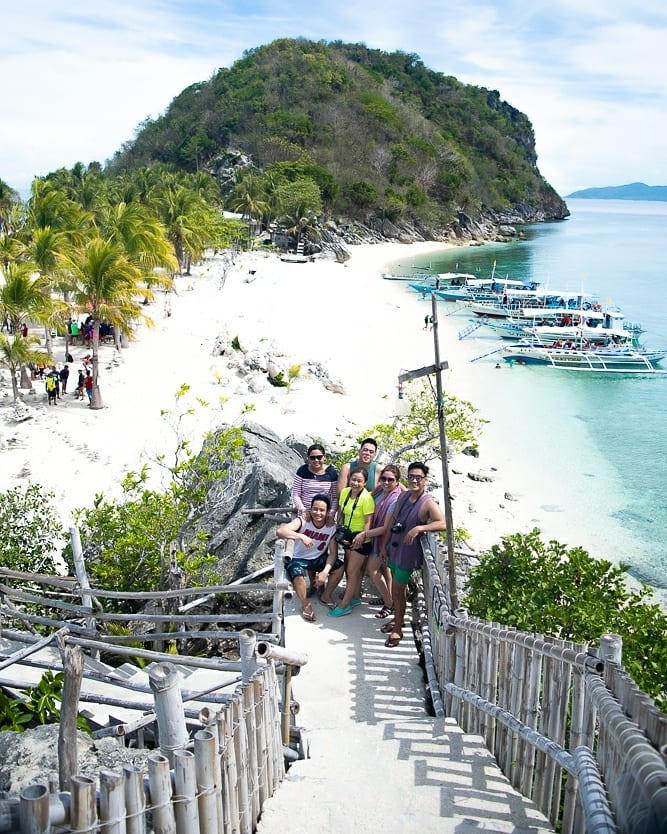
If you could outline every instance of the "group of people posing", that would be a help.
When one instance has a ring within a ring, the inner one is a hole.
[[[307,449],[307,462],[297,470],[290,496],[299,514],[294,520],[278,528],[277,537],[295,541],[294,550],[285,568],[301,603],[303,619],[313,622],[316,617],[309,599],[320,589],[320,601],[329,608],[329,617],[347,616],[361,601],[361,585],[364,575],[368,573],[382,600],[382,608],[374,615],[379,619],[392,618],[380,627],[387,636],[385,646],[396,647],[403,637],[407,586],[413,571],[421,567],[422,553],[419,537],[422,533],[445,530],[444,514],[431,495],[426,492],[429,468],[419,460],[410,464],[407,471],[407,489],[401,482],[401,470],[394,464],[381,465],[377,460],[377,442],[371,437],[362,442],[357,458],[343,465],[340,472],[327,463],[323,445],[313,444]],[[345,591],[338,601],[333,596],[344,575],[346,579]],[[339,558],[339,546],[345,558]]]

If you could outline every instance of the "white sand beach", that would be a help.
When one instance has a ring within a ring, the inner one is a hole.
[[[90,504],[97,492],[117,493],[125,472],[150,462],[150,456],[174,451],[175,438],[160,411],[174,408],[174,394],[183,382],[192,387],[186,403],[196,405],[195,415],[185,419],[184,428],[197,444],[203,433],[222,423],[249,419],[268,426],[280,436],[299,434],[318,437],[335,444],[337,433],[356,434],[394,415],[397,403],[397,376],[402,369],[416,368],[433,363],[433,336],[423,329],[426,305],[397,282],[381,280],[382,267],[390,261],[444,248],[443,243],[352,246],[352,258],[344,265],[325,260],[299,264],[281,262],[276,256],[251,253],[239,256],[223,283],[224,259],[218,255],[193,268],[192,277],[177,277],[169,303],[161,296],[147,308],[155,327],[139,327],[136,341],[119,353],[110,345],[101,346],[100,382],[105,408],[94,412],[68,392],[55,407],[48,408],[42,382],[34,382],[36,394],[23,397],[35,412],[32,419],[18,424],[11,421],[11,387],[7,372],[0,383],[0,490],[33,479],[54,492],[64,523],[68,523],[75,508]],[[491,422],[481,438],[479,459],[456,454],[451,461],[454,525],[468,529],[474,549],[487,548],[505,534],[538,526],[549,536],[585,545],[585,530],[574,529],[566,513],[550,514],[540,509],[545,500],[533,478],[527,481],[532,462],[513,455],[500,442]],[[345,394],[326,390],[319,379],[301,373],[289,389],[269,386],[263,373],[263,390],[249,392],[246,380],[228,367],[229,357],[212,355],[217,336],[237,337],[244,348],[255,346],[285,355],[284,366],[320,361],[332,379],[341,381]],[[445,390],[466,397],[470,367],[452,327],[440,327],[441,354],[451,365],[445,376]],[[69,390],[73,391],[85,347],[75,347]],[[488,471],[495,480],[481,483],[469,479],[468,472]],[[492,402],[477,402],[483,417],[493,422]],[[62,339],[56,340],[56,361],[63,361]],[[254,269],[255,281],[245,282]],[[506,492],[519,500],[507,500]]]

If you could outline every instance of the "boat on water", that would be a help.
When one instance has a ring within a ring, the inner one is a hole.
[[[528,337],[540,343],[559,346],[566,341],[599,345],[616,344],[635,344],[644,329],[637,323],[627,322],[622,311],[617,307],[607,307],[601,310],[584,310],[569,311],[555,318],[550,317],[546,319],[539,316],[528,322],[523,318],[508,317],[507,319],[485,318],[484,324],[502,338],[524,340]]]
[[[566,314],[571,314],[577,311],[602,311],[602,306],[596,296],[579,292],[566,292],[538,290],[509,290],[499,298],[493,301],[464,301],[465,306],[475,315],[491,318],[510,318],[528,324],[537,319],[552,321]]]
[[[559,347],[529,342],[521,342],[501,349],[501,354],[506,361],[524,364],[537,364],[569,370],[609,373],[652,373],[658,371],[657,366],[667,354],[667,349],[651,350],[626,346],[616,346],[600,347],[584,344]]]

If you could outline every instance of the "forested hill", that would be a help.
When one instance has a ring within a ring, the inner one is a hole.
[[[590,199],[615,199],[649,201],[667,201],[667,186],[649,186],[645,183],[637,182],[625,185],[605,187],[589,188],[573,192],[573,193],[567,196],[571,198]]]
[[[203,169],[229,177],[230,150],[243,152],[259,170],[312,178],[319,186],[325,211],[362,220],[378,218],[410,220],[430,227],[452,223],[461,211],[472,217],[502,215],[531,221],[567,217],[567,206],[538,172],[532,125],[526,116],[502,100],[498,92],[460,83],[455,78],[429,70],[417,56],[400,52],[388,53],[358,44],[282,39],[249,51],[229,68],[221,68],[210,80],[192,85],[176,96],[162,117],[142,123],[135,138],[124,145],[109,164],[113,170],[164,162],[192,171]]]

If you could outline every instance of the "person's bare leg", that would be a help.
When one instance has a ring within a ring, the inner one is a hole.
[[[329,574],[328,580],[324,591],[321,597],[321,601],[326,604],[333,604],[333,593],[338,586],[344,574],[344,569],[342,566]]]
[[[358,594],[358,590],[361,572],[365,558],[355,551],[349,551],[348,557],[347,576],[347,584],[345,593],[339,605],[340,608],[344,608],[350,605],[352,599]]]
[[[311,606],[307,599],[307,584],[304,576],[297,576],[292,580],[292,584],[301,604],[302,610]]]
[[[406,596],[407,586],[398,582],[395,578],[392,583],[392,596],[394,607],[394,620],[392,626],[392,631],[389,637],[396,637],[400,639],[403,633],[404,622],[406,607]]]
[[[372,556],[368,558],[367,572],[370,577],[372,582],[382,598],[384,605],[388,608],[392,608],[392,600],[391,593],[381,569],[382,566],[380,558],[376,556]]]

